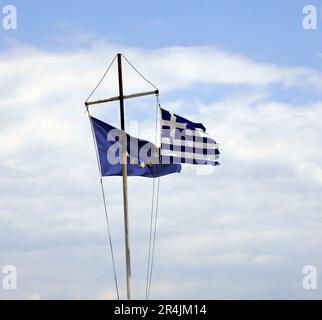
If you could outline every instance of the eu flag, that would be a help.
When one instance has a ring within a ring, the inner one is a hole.
[[[140,139],[134,138],[118,129],[93,117],[91,117],[92,126],[96,142],[100,165],[101,175],[104,176],[122,176],[122,150],[126,150],[127,172],[128,176],[139,176],[153,178],[180,172],[181,168],[181,164],[161,164],[160,149],[150,142]],[[122,142],[127,145],[122,146]]]

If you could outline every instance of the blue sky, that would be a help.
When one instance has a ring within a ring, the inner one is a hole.
[[[238,53],[246,55],[257,60],[291,64],[301,64],[311,66],[322,66],[316,54],[320,50],[322,33],[320,29],[313,32],[306,32],[302,27],[302,8],[309,3],[317,6],[320,20],[322,15],[322,6],[320,1],[288,0],[257,1],[253,0],[237,1],[130,1],[117,2],[113,1],[94,1],[90,3],[73,0],[67,1],[10,1],[17,5],[19,14],[19,30],[10,34],[10,38],[39,45],[50,46],[53,37],[66,32],[84,32],[93,33],[116,41],[123,44],[148,48],[157,48],[171,46],[221,46]],[[3,31],[1,36],[6,36]]]
[[[18,30],[7,33],[0,29],[0,35],[4,40],[0,45],[6,47],[7,42],[13,40],[55,50],[62,50],[74,47],[73,34],[88,34],[93,36],[102,37],[117,44],[151,49],[176,46],[215,46],[236,54],[242,55],[260,62],[265,62],[298,66],[298,65],[322,69],[322,60],[320,55],[322,34],[321,27],[314,31],[303,30],[302,23],[303,16],[302,8],[309,3],[305,0],[283,1],[272,0],[267,2],[250,0],[240,1],[164,1],[141,1],[137,2],[129,1],[116,2],[110,1],[94,1],[90,3],[73,0],[67,2],[61,1],[34,1],[11,1],[18,6],[19,24]],[[303,92],[296,91],[286,95],[287,99],[293,98],[295,103],[303,103]],[[318,26],[322,21],[322,4],[318,1],[310,1],[309,4],[315,5],[318,11]],[[275,94],[281,99],[285,99],[285,93],[276,88]],[[310,98],[314,99],[316,95],[321,96],[319,91],[310,92]],[[85,42],[76,44],[85,46],[89,43]]]
[[[159,86],[162,106],[185,117],[205,124],[209,132],[222,146],[222,165],[214,171],[204,172],[199,168],[184,166],[183,173],[162,179],[156,266],[152,291],[152,298],[186,299],[319,298],[322,290],[307,291],[302,288],[302,267],[311,264],[322,272],[321,244],[322,206],[320,198],[322,183],[321,123],[322,111],[322,2],[301,0],[267,1],[75,1],[0,1],[0,8],[9,3],[16,6],[18,14],[18,30],[5,31],[0,27],[0,110],[7,116],[0,119],[2,141],[0,147],[0,269],[9,263],[18,267],[18,290],[13,292],[0,289],[0,299],[43,299],[115,298],[110,256],[106,254],[106,232],[97,179],[95,154],[83,105],[85,99],[115,54],[121,51],[151,80]],[[131,217],[131,241],[133,248],[133,280],[137,298],[142,298],[148,233],[149,204],[142,200],[151,197],[151,181],[134,178],[129,181]],[[122,205],[120,178],[105,179],[116,249],[116,262],[124,296]],[[127,103],[127,128],[133,135],[153,139],[155,100],[151,97]],[[308,4],[316,5],[318,12],[318,29],[307,31],[302,28],[303,7]],[[119,125],[118,105],[112,105],[91,110],[94,115],[114,125]],[[149,88],[124,64],[126,91],[131,93]],[[99,98],[115,95],[115,67],[95,96]]]

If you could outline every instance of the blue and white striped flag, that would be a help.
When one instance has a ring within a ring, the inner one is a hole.
[[[206,132],[206,128],[200,123],[195,123],[177,115],[169,113],[167,110],[161,109],[162,114],[161,123],[161,163],[174,164],[182,163],[204,165],[211,165],[215,166],[219,165],[218,159],[220,154],[218,145],[215,140],[211,139]]]

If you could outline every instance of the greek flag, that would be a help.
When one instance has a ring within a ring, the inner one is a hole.
[[[161,109],[162,116],[161,121],[161,160],[163,164],[174,164],[182,163],[202,165],[211,165],[215,166],[219,165],[218,159],[220,154],[218,147],[219,147],[215,140],[211,139],[206,132],[206,128],[200,123],[195,123],[177,115],[173,114],[166,110]]]

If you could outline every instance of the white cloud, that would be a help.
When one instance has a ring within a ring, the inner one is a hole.
[[[162,179],[158,240],[153,298],[251,298],[305,297],[305,292],[301,291],[301,268],[309,263],[322,267],[322,262],[318,255],[322,240],[320,233],[322,204],[320,200],[322,163],[320,119],[322,114],[322,102],[311,103],[301,107],[273,100],[271,84],[287,87],[321,87],[321,74],[303,67],[290,67],[258,62],[214,48],[170,48],[150,50],[122,48],[100,40],[82,49],[57,52],[24,46],[15,47],[1,53],[0,66],[2,74],[0,81],[1,100],[0,189],[0,264],[16,264],[19,272],[18,285],[20,289],[13,297],[27,299],[31,297],[76,299],[93,298],[112,299],[114,286],[109,254],[106,248],[106,230],[97,180],[96,160],[87,119],[83,109],[83,102],[109,58],[121,49],[149,78],[154,79],[167,99],[184,115],[205,123],[210,132],[218,139],[222,147],[222,164],[211,176],[196,176],[194,167],[185,167],[183,173]],[[129,180],[132,254],[134,287],[140,289],[139,298],[143,297],[148,233],[151,180],[135,178]],[[124,288],[122,200],[120,178],[105,179],[115,246],[120,285]],[[194,84],[209,86],[243,84],[249,92],[217,99],[208,96],[205,102],[200,95],[191,101],[184,96]],[[153,100],[146,100],[136,109],[127,108],[128,118],[139,120],[144,130],[153,127]],[[94,113],[112,124],[118,120],[118,108],[112,105],[95,109]],[[127,91],[132,92],[146,88],[125,65]],[[101,98],[117,93],[112,77],[95,96]],[[185,90],[175,102],[170,95],[177,89]],[[8,298],[8,293],[0,290],[0,297]],[[147,117],[138,116],[136,110],[145,113]]]

